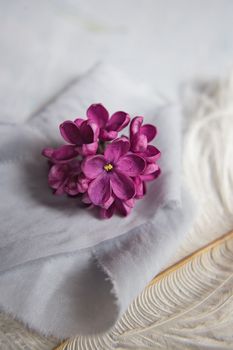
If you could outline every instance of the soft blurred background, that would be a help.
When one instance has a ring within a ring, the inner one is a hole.
[[[180,83],[197,76],[219,75],[231,66],[233,54],[232,22],[233,16],[233,2],[229,0],[123,0],[119,1],[107,0],[39,0],[0,0],[0,121],[18,121],[25,120],[68,83],[99,61],[113,63],[131,75],[150,83],[164,96],[173,98]]]

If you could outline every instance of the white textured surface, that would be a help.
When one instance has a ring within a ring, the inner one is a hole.
[[[229,0],[129,0],[78,0],[40,0],[14,0],[10,1],[0,0],[0,120],[18,121],[23,120],[35,111],[68,82],[98,61],[104,60],[117,65],[128,73],[151,84],[163,95],[173,97],[179,83],[195,75],[219,74],[232,64],[233,52],[232,25],[233,2]]]

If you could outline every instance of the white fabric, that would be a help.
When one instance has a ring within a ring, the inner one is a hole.
[[[189,198],[181,188],[180,169],[180,142],[181,128],[179,108],[171,106],[158,107],[158,101],[153,92],[143,85],[128,81],[121,73],[110,67],[100,66],[91,71],[79,81],[75,83],[53,102],[23,125],[0,124],[0,216],[1,220],[0,237],[0,305],[2,309],[21,319],[31,327],[45,334],[52,334],[58,337],[67,337],[79,333],[90,333],[104,331],[113,325],[132,300],[152,277],[162,269],[188,230],[193,214],[192,205]],[[95,102],[102,102],[111,112],[122,109],[133,115],[144,115],[147,122],[154,122],[157,126],[160,133],[155,143],[162,152],[161,164],[162,176],[150,185],[147,196],[137,204],[132,214],[126,218],[117,217],[104,221],[94,216],[92,212],[78,207],[76,199],[54,197],[47,185],[47,164],[40,154],[42,148],[59,142],[58,124],[64,120],[83,116],[88,106]]]

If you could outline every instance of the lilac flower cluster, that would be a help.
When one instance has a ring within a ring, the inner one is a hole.
[[[100,214],[102,218],[109,218],[116,212],[125,216],[130,213],[137,199],[141,199],[146,194],[146,182],[156,179],[160,173],[160,168],[156,162],[160,155],[160,151],[150,143],[155,137],[157,132],[155,126],[148,124],[143,124],[143,117],[135,117],[130,121],[130,116],[126,113],[121,111],[114,113],[110,118],[108,112],[102,104],[92,104],[87,111],[87,119],[79,118],[73,121],[65,121],[60,126],[60,132],[63,138],[68,143],[57,148],[46,148],[41,152],[50,162],[50,168],[48,176],[48,182],[55,195],[81,196],[82,201],[90,206],[96,206],[100,208]],[[118,136],[119,132],[130,123],[130,136]]]

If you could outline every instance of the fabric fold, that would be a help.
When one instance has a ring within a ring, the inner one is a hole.
[[[114,68],[100,65],[88,73],[26,123],[19,125],[0,125],[0,135],[5,136],[0,139],[0,196],[5,199],[0,204],[1,229],[0,227],[0,307],[26,323],[31,327],[45,334],[51,334],[60,338],[69,337],[76,334],[86,334],[103,332],[113,325],[129,304],[156,273],[164,267],[189,228],[193,214],[192,205],[188,195],[181,185],[181,115],[178,107],[173,105],[165,106],[148,87],[131,81]],[[109,220],[101,220],[90,211],[80,207],[77,200],[65,197],[59,198],[52,195],[47,185],[48,166],[40,154],[43,147],[59,144],[58,125],[67,118],[71,120],[85,115],[85,111],[89,105],[101,101],[112,113],[116,110],[124,110],[132,116],[143,115],[146,121],[155,124],[159,133],[155,143],[162,153],[160,164],[162,171],[160,178],[150,184],[146,197],[137,203],[131,215],[126,218],[114,217]]]

